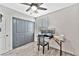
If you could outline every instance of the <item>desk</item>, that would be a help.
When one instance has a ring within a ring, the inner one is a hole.
[[[62,45],[63,39],[59,36],[49,35],[45,35],[42,34],[38,35],[38,38],[43,37],[43,41],[44,39],[44,37],[49,37],[49,39],[50,39],[54,38],[55,42],[60,46],[60,56],[62,56]]]

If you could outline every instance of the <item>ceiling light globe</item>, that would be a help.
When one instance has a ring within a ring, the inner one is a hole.
[[[38,9],[37,8],[36,6],[32,6],[32,10],[34,11]]]

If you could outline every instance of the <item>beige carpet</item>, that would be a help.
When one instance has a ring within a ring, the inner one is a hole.
[[[51,50],[47,50],[47,47],[45,47],[45,54],[42,54],[42,48],[41,46],[40,51],[38,51],[36,42],[33,42],[25,45],[12,50],[6,53],[2,54],[2,56],[59,56],[59,52],[60,54],[59,50],[51,48],[49,49]],[[63,52],[63,56],[72,56],[72,55],[65,52]]]

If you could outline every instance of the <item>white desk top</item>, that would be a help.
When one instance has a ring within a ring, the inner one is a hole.
[[[60,41],[64,41],[64,36],[54,36],[55,39]]]

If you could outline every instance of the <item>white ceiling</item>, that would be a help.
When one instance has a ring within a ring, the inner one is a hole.
[[[48,9],[46,11],[40,10],[39,9],[37,14],[32,12],[33,11],[26,12],[26,9],[30,8],[29,7],[29,6],[17,3],[1,3],[0,5],[3,5],[7,7],[15,10],[25,14],[28,15],[35,17],[37,17],[50,13],[55,11],[69,6],[75,4],[73,3],[45,3],[40,6]]]

